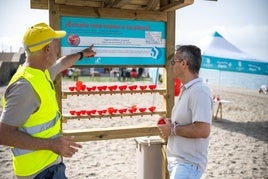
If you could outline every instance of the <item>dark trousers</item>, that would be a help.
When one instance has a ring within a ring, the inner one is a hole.
[[[40,173],[35,177],[33,178],[36,179],[67,179],[67,177],[65,175],[65,168],[66,168],[64,163],[61,162],[61,163],[54,165],[46,169]]]

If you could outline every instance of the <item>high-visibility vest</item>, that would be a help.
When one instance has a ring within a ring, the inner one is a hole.
[[[48,70],[44,72],[40,70],[24,66],[20,66],[15,74],[12,78],[9,84],[10,85],[22,78],[28,81],[31,85],[36,93],[37,93],[40,100],[40,106],[38,110],[31,115],[23,125],[19,127],[19,130],[28,134],[34,137],[41,138],[55,138],[61,135],[61,127],[60,122],[61,114],[58,107],[56,96],[53,83],[50,77]],[[28,176],[36,173],[55,161],[59,155],[49,150],[28,150],[16,148],[11,147],[13,155],[13,166],[15,174],[19,176]],[[3,107],[5,104],[5,100],[3,97]]]

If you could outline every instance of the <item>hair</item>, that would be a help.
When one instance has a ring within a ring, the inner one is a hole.
[[[44,47],[42,49],[32,52],[30,50],[26,45],[24,45],[24,49],[26,57],[33,56],[36,54],[39,54]]]
[[[177,47],[176,52],[180,53],[178,54],[180,59],[183,59],[187,61],[187,66],[188,64],[189,70],[193,73],[199,73],[199,69],[200,71],[202,60],[200,47],[199,49],[197,46],[191,45],[183,45],[181,46],[175,46]]]
[[[32,56],[41,52],[42,50],[53,42],[53,40],[39,50],[32,52],[30,50],[25,43],[24,45],[23,43],[25,53],[26,55],[26,57]]]

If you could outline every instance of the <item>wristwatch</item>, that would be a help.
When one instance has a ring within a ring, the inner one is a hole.
[[[176,128],[178,126],[174,123],[172,123],[171,126],[171,134],[172,136],[176,136]]]
[[[80,58],[77,60],[81,60],[84,56],[83,52],[77,52],[80,54]]]

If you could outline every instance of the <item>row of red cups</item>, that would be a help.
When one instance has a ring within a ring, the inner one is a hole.
[[[134,113],[138,111],[142,113],[146,111],[147,109],[151,112],[153,112],[157,109],[156,108],[155,106],[152,106],[148,108],[143,107],[139,108],[135,107],[126,108],[118,109],[111,107],[110,107],[106,109],[98,110],[94,109],[90,110],[71,110],[69,111],[71,115],[78,115],[76,116],[85,115],[95,115],[97,112],[100,115],[106,114],[107,113],[111,115],[117,113],[118,113],[122,114],[127,112],[132,113]]]
[[[147,87],[151,90],[155,90],[157,86],[155,85],[123,85],[114,85],[106,86],[108,85],[94,86],[88,87],[84,84],[82,84],[78,86],[70,86],[69,89],[71,91],[89,91],[95,91],[97,89],[99,91],[103,91],[107,90],[114,91],[118,89],[121,91],[124,91],[128,89],[132,91],[133,90],[137,90],[139,88],[141,90],[146,90],[147,88]]]

